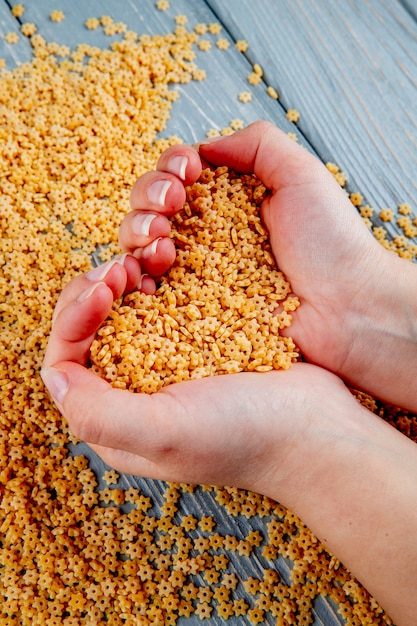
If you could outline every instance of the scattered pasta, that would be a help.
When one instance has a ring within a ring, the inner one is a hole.
[[[118,253],[117,229],[125,214],[131,187],[136,178],[154,167],[162,150],[180,141],[177,137],[157,138],[168,122],[177,94],[170,85],[205,79],[193,62],[200,35],[219,35],[220,24],[198,24],[188,33],[183,18],[173,32],[163,36],[138,35],[109,16],[87,18],[85,28],[120,37],[105,51],[82,43],[74,51],[37,35],[35,24],[24,23],[20,32],[31,39],[33,61],[0,73],[1,127],[0,176],[0,536],[0,624],[9,626],[102,624],[119,625],[175,624],[182,617],[242,619],[254,624],[273,619],[284,626],[313,623],[313,603],[320,596],[331,601],[347,624],[391,624],[380,607],[293,513],[262,495],[233,488],[137,481],[105,467],[99,476],[48,396],[39,375],[55,303],[63,286],[76,275],[92,268],[91,255],[104,262]],[[298,303],[283,275],[276,269],[258,211],[265,190],[258,180],[221,169],[205,171],[199,182],[187,189],[187,204],[173,220],[173,237],[178,249],[178,261],[162,281],[156,297],[134,293],[117,302],[91,348],[95,368],[116,386],[151,392],[170,380],[239,371],[289,367],[298,354],[292,341],[279,335]],[[372,232],[381,242],[407,258],[416,258],[415,234],[417,223],[412,207],[404,201],[393,218],[404,233],[391,242],[383,227]],[[368,395],[354,391],[359,401],[411,438],[417,441],[417,417],[395,408],[383,406]],[[245,125],[237,117],[224,128],[207,131],[210,136],[229,134]],[[144,330],[157,349],[138,357]],[[327,164],[340,185],[346,185],[346,175],[334,164]],[[374,212],[356,197],[364,221]],[[167,349],[169,371],[164,371],[158,351]],[[23,16],[23,4],[10,9],[16,18]],[[17,32],[3,36],[10,45],[19,39]],[[155,8],[166,11],[171,3],[159,0]],[[247,41],[236,42],[236,50],[247,51]],[[55,22],[62,18],[60,11],[54,11]],[[279,302],[283,311],[272,315]],[[248,571],[252,556],[257,565]]]

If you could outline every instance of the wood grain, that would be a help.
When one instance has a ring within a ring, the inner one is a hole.
[[[32,55],[32,50],[28,38],[24,36],[20,33],[21,22],[13,17],[10,10],[12,5],[2,0],[0,2],[0,59],[4,59],[6,63],[6,67],[10,69],[23,62],[31,60]],[[14,44],[7,43],[4,38],[9,33],[16,33],[19,38],[18,42]]]
[[[404,201],[415,202],[417,192],[417,23],[401,3],[394,0],[317,1],[287,0],[266,2],[262,0],[208,0],[208,4],[223,22],[228,24],[230,33],[234,39],[244,38],[249,42],[248,58],[264,67],[266,81],[275,87],[285,108],[297,108],[301,114],[299,128],[324,161],[335,161],[347,172],[352,187],[362,191],[369,203],[377,208],[395,205]]]

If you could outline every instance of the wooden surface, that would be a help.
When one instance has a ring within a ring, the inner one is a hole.
[[[220,22],[223,36],[233,45],[226,52],[213,47],[210,53],[198,52],[197,65],[207,71],[207,81],[176,86],[180,95],[165,134],[176,134],[188,143],[202,139],[208,130],[226,128],[232,119],[239,118],[246,124],[260,118],[271,120],[287,132],[295,132],[302,143],[323,160],[336,162],[348,177],[350,191],[358,191],[377,212],[386,206],[395,210],[399,203],[410,202],[415,215],[417,208],[417,3],[413,0],[259,0],[171,0],[171,8],[163,12],[155,10],[154,0],[39,0],[27,2],[25,15],[19,21],[10,15],[11,2],[0,0],[0,58],[4,58],[8,69],[32,58],[29,40],[21,35],[17,44],[7,44],[3,38],[5,32],[19,32],[21,22],[33,22],[47,40],[74,46],[81,42],[106,47],[115,38],[106,36],[100,31],[87,31],[83,24],[87,18],[110,15],[139,33],[157,34],[172,31],[176,14],[187,14],[189,28],[198,23]],[[219,521],[219,532],[240,532],[235,521],[220,512],[212,494],[200,492],[187,504],[190,509],[214,515]],[[334,625],[344,622],[324,599],[315,606],[315,624]],[[123,477],[120,486],[138,484],[158,502],[164,487],[162,483]],[[247,77],[256,62],[264,69],[264,83],[254,87],[248,84]],[[246,575],[259,573],[263,565],[256,557],[244,563]],[[53,23],[48,16],[53,9],[62,9],[66,16],[62,23]],[[285,118],[286,111],[294,107],[301,113],[296,126]],[[246,54],[238,53],[233,44],[243,38],[250,44]],[[245,104],[238,101],[238,93],[249,90],[253,93],[253,101]],[[277,102],[266,94],[267,85],[272,85],[280,94]],[[288,577],[289,567],[283,560],[278,566],[284,579]],[[101,462],[82,447],[91,457],[100,475]],[[251,528],[262,528],[263,521],[250,520]],[[229,624],[248,623],[241,619],[231,620]],[[394,222],[388,227],[394,235],[397,229]],[[200,619],[194,618],[183,623],[199,623]],[[234,564],[237,570],[243,566],[241,561]],[[223,623],[212,618],[211,623]]]
[[[298,128],[324,161],[335,161],[347,172],[353,188],[362,190],[370,204],[375,207],[396,204],[406,199],[415,200],[417,188],[417,105],[416,100],[417,78],[417,23],[400,3],[394,0],[335,2],[305,2],[301,0],[272,3],[258,0],[245,3],[245,11],[238,10],[240,0],[209,0],[210,4],[235,39],[246,38],[249,43],[248,57],[263,66],[266,82],[277,88],[284,109],[296,107],[301,115]]]

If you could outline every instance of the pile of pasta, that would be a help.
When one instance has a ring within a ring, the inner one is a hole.
[[[260,216],[260,206],[267,189],[253,176],[236,174],[223,167],[215,170],[205,169],[199,180],[187,189],[187,199],[183,209],[173,219],[172,237],[177,247],[177,258],[154,295],[133,292],[117,303],[105,324],[100,329],[91,349],[91,358],[95,371],[118,387],[150,393],[158,391],[162,386],[195,378],[245,371],[269,371],[273,369],[287,369],[299,355],[292,339],[280,335],[280,329],[290,326],[292,313],[299,304],[298,298],[292,294],[290,285],[276,266]]]

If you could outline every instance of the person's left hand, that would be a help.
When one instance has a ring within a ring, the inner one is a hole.
[[[352,429],[352,416],[361,408],[340,380],[332,374],[313,365],[297,363],[288,371],[261,373],[244,373],[213,377],[170,385],[153,395],[137,394],[114,388],[87,368],[89,349],[97,329],[110,311],[113,299],[134,288],[141,279],[140,264],[132,255],[125,255],[73,280],[64,289],[58,301],[42,373],[45,383],[76,436],[85,441],[111,466],[123,472],[157,479],[204,484],[225,484],[250,489],[273,497],[292,501],[299,490],[304,491],[306,455],[319,458],[321,449],[327,447],[329,439],[347,437]],[[150,293],[155,289],[152,279],[142,279],[142,287]]]

